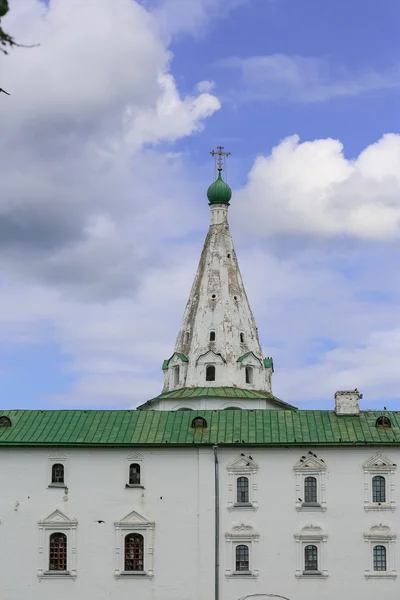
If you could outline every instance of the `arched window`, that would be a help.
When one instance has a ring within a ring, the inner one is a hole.
[[[132,463],[129,467],[129,485],[139,485],[140,483],[140,465],[136,463]]]
[[[249,481],[247,477],[242,476],[237,479],[237,502],[238,504],[249,503]]]
[[[372,501],[378,503],[386,503],[386,484],[385,477],[381,476],[382,475],[377,475],[372,478]]]
[[[180,374],[180,370],[179,366],[175,366],[173,370],[174,380],[174,385],[178,385],[179,383]]]
[[[137,571],[144,571],[144,539],[142,535],[135,533],[130,533],[125,538],[125,551],[124,570],[128,572]]]
[[[177,411],[191,411],[194,409],[186,407],[180,407],[182,408],[178,408]]]
[[[209,336],[210,342],[214,342],[216,338],[216,334],[215,331],[211,331],[210,334],[210,338]]]
[[[307,476],[304,480],[304,503],[317,503],[317,481],[316,477],[311,476]]]
[[[208,365],[206,368],[206,381],[215,381],[215,377],[216,373],[215,366],[211,365]]]
[[[243,345],[244,341],[244,334],[242,331],[240,334],[240,343],[242,343]]]
[[[61,533],[54,533],[50,535],[49,544],[49,571],[67,571],[67,538],[65,534]]]
[[[192,427],[195,428],[205,428],[207,427],[207,423],[205,419],[203,417],[199,416],[195,418],[194,418],[192,422]]]
[[[52,476],[51,483],[53,484],[57,484],[64,483],[64,465],[59,463],[57,463],[52,465]]]
[[[236,572],[242,572],[244,571],[249,572],[249,549],[247,545],[238,545],[236,548],[236,564],[235,568]]]
[[[378,545],[373,547],[373,571],[387,571],[387,564],[386,549],[383,545]]]
[[[0,419],[0,427],[7,427],[11,426],[11,420],[6,416],[1,416]]]
[[[318,571],[318,553],[317,546],[313,545],[307,545],[304,549],[304,567],[305,571]]]
[[[246,383],[251,384],[253,383],[253,368],[249,366],[246,366],[245,371],[245,379]]]
[[[391,422],[389,418],[385,416],[380,416],[376,421],[376,422],[375,426],[378,428],[391,428]]]

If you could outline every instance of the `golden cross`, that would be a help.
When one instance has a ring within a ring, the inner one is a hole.
[[[224,147],[220,146],[217,146],[217,150],[215,152],[214,150],[209,153],[214,157],[218,157],[216,159],[217,168],[218,172],[223,170],[223,166],[224,158],[228,157],[231,153],[229,152],[224,152]]]

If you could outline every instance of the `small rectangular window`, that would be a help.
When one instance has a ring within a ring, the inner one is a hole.
[[[215,331],[211,331],[210,334],[210,342],[214,342],[216,338],[216,335]]]

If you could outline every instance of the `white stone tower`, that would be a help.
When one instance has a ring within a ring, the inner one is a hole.
[[[183,388],[230,387],[246,390],[256,390],[271,393],[271,377],[273,370],[272,358],[264,359],[254,318],[245,291],[228,223],[228,209],[232,194],[231,188],[222,179],[225,158],[227,154],[220,145],[212,155],[216,157],[218,175],[216,181],[208,187],[207,195],[211,211],[211,221],[196,274],[175,346],[175,352],[163,365],[165,379],[163,393]]]

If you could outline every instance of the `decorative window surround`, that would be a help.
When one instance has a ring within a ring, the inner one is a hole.
[[[309,453],[300,459],[298,463],[294,467],[296,479],[296,493],[295,506],[298,511],[325,511],[327,507],[326,496],[326,463],[321,459]],[[315,477],[317,484],[317,503],[304,503],[305,491],[305,479],[309,476]]]
[[[144,458],[142,454],[137,452],[132,452],[126,457],[125,466],[125,488],[130,489],[136,488],[140,489],[144,489],[144,479],[143,458]],[[130,474],[130,465],[134,463],[138,464],[140,467],[140,484],[129,484]]]
[[[318,579],[328,577],[328,572],[326,568],[326,550],[327,534],[323,533],[322,527],[309,524],[303,527],[300,533],[294,535],[296,543],[296,567],[295,576],[298,578],[313,578]],[[305,571],[305,555],[304,551],[306,546],[313,545],[317,547],[318,555],[318,572],[309,572]]]
[[[39,561],[38,575],[39,579],[47,578],[52,579],[66,578],[75,579],[77,574],[76,569],[76,534],[77,520],[69,518],[59,510],[56,510],[46,518],[38,522],[40,543],[39,548]],[[67,538],[67,571],[49,571],[50,535],[55,532],[59,532],[65,534]]]
[[[229,482],[229,495],[228,510],[257,510],[258,506],[257,496],[258,484],[257,486],[258,465],[254,460],[247,455],[240,456],[227,466]],[[239,477],[247,477],[249,481],[249,486],[248,490],[249,494],[249,502],[245,503],[237,503],[237,481]]]
[[[49,456],[47,474],[48,488],[66,488],[68,479],[67,478],[67,457],[64,453],[59,451],[55,451]],[[54,464],[62,464],[64,468],[64,482],[60,483],[52,483],[52,468]]]
[[[381,523],[370,528],[369,532],[364,533],[365,547],[365,558],[366,562],[365,571],[365,577],[373,579],[379,578],[390,579],[395,579],[397,576],[395,565],[395,545],[396,535],[391,533],[390,527]],[[378,545],[384,546],[386,550],[386,571],[374,571],[373,556],[373,548]]]
[[[255,568],[257,557],[257,547],[259,539],[259,534],[255,533],[253,527],[250,525],[242,523],[233,527],[231,533],[225,533],[227,557],[227,567],[225,570],[225,574],[227,578],[252,578],[254,579],[258,577],[259,573],[259,569]],[[249,571],[236,571],[236,548],[240,545],[246,545],[249,550]]]
[[[154,524],[135,511],[132,511],[120,521],[114,523],[116,535],[115,560],[115,577],[143,577],[152,578],[154,574],[153,567]],[[131,533],[138,533],[142,535],[144,539],[144,571],[124,571],[125,551],[125,536]]]
[[[397,465],[387,457],[378,451],[363,464],[364,474],[364,508],[366,511],[383,510],[395,510],[396,506],[395,497],[395,480],[394,476]],[[382,503],[377,502],[373,502],[372,483],[373,477],[379,475],[385,477],[386,487],[386,502]]]

